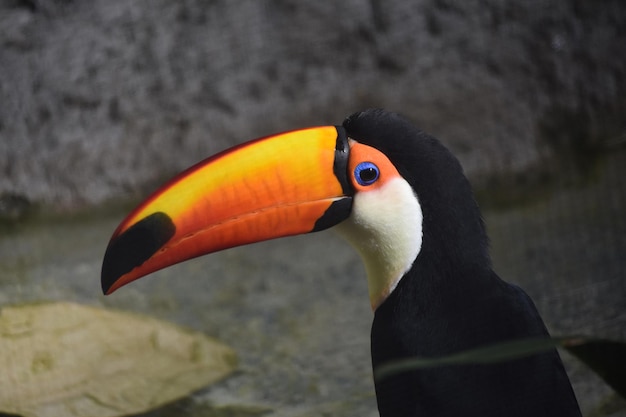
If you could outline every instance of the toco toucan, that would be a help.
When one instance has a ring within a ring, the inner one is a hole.
[[[376,108],[351,115],[341,125],[307,128],[261,138],[227,150],[209,158],[181,173],[145,200],[119,225],[107,247],[102,268],[102,289],[107,294],[140,277],[186,259],[240,245],[268,239],[334,228],[356,248],[365,263],[370,302],[375,314],[371,331],[371,351],[374,370],[383,363],[410,357],[436,357],[513,339],[548,336],[546,329],[531,299],[519,287],[502,281],[492,269],[484,224],[469,184],[457,159],[437,140],[421,131],[400,115]],[[381,417],[428,416],[580,417],[579,407],[558,354],[555,350],[497,364],[454,365],[404,372],[374,382]]]

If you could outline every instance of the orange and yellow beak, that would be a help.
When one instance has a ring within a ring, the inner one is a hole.
[[[101,280],[104,294],[109,294],[124,285],[147,274],[194,257],[245,244],[326,229],[346,219],[351,211],[353,191],[347,177],[349,147],[344,128],[337,126],[327,126],[288,132],[256,140],[230,149],[203,161],[177,176],[138,206],[118,227],[111,238],[104,257]]]

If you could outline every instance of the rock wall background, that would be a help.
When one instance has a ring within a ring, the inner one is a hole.
[[[316,124],[340,123],[346,115],[372,105],[402,112],[454,149],[477,187],[494,182],[542,180],[564,162],[623,140],[626,129],[626,5],[620,0],[589,1],[579,0],[544,1],[364,0],[305,2],[282,0],[212,1],[126,0],[3,0],[0,4],[0,211],[7,215],[34,204],[57,210],[97,204],[113,198],[141,195],[162,180],[190,164],[229,145],[269,133]]]

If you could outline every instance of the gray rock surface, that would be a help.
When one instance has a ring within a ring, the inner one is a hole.
[[[58,209],[95,204],[115,197],[141,194],[183,167],[229,145],[269,133],[308,125],[340,123],[346,115],[369,106],[386,107],[406,114],[452,147],[477,185],[522,172],[534,178],[555,169],[544,161],[602,147],[624,133],[626,108],[626,7],[621,0],[589,1],[456,1],[452,0],[305,2],[278,0],[232,2],[218,1],[52,0],[3,0],[0,4],[0,211],[10,218],[31,202]]]

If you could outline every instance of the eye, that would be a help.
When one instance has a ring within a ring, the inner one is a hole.
[[[370,162],[361,162],[356,166],[354,173],[356,180],[359,184],[363,186],[367,186],[371,185],[378,180],[379,176],[379,168],[374,164]]]

